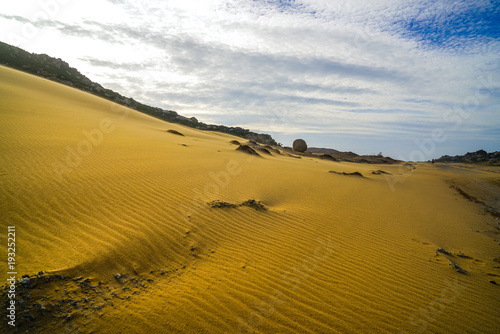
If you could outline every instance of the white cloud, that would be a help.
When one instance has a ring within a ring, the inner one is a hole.
[[[377,151],[374,145],[399,138],[417,138],[436,128],[451,128],[449,111],[466,105],[474,114],[461,124],[461,129],[483,129],[490,139],[496,135],[491,129],[500,126],[496,111],[500,100],[498,76],[500,66],[498,37],[482,36],[479,28],[487,29],[487,20],[470,21],[467,15],[495,5],[486,0],[460,1],[402,1],[398,0],[356,1],[304,0],[300,1],[188,0],[149,1],[93,0],[92,6],[72,1],[60,6],[56,16],[44,19],[18,5],[7,5],[0,20],[3,29],[0,40],[8,42],[8,34],[22,35],[22,28],[31,22],[41,31],[36,39],[25,39],[24,48],[62,58],[102,84],[141,101],[214,122],[250,127],[254,130],[301,134],[314,133],[322,136],[325,147],[333,134],[348,133],[363,136],[369,133],[385,140],[357,143],[353,151]],[[415,148],[400,146],[398,153],[403,154]],[[455,25],[463,33],[449,32]]]

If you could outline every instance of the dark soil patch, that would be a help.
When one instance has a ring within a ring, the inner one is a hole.
[[[277,154],[281,154],[281,152],[279,150],[268,145],[264,146],[264,148],[265,148],[269,151]]]
[[[456,253],[456,256],[461,258],[468,259],[473,259],[473,258],[462,253],[458,253],[457,255]]]
[[[167,131],[167,132],[173,134],[181,136],[185,136],[183,134],[175,130],[171,129],[170,129],[168,130]]]
[[[270,151],[269,150],[265,148],[260,147],[255,149],[262,153],[269,155],[272,155]]]
[[[212,201],[207,203],[211,208],[234,208],[244,206],[246,206],[254,208],[258,210],[266,211],[268,209],[259,201],[254,200],[256,199],[250,199],[245,201],[238,204],[234,204],[217,200]]]
[[[467,193],[460,188],[454,185],[453,185],[449,188],[455,189],[461,196],[470,201],[474,203],[479,204],[485,207],[484,211],[494,217],[500,217],[500,212],[489,206],[485,203],[479,200],[475,197]]]
[[[212,208],[233,208],[237,207],[237,205],[230,203],[217,200],[214,201],[206,203]]]
[[[239,151],[252,155],[260,156],[253,148],[247,145],[241,145],[235,150]]]
[[[483,203],[476,199],[475,197],[468,194],[460,188],[456,186],[453,185],[449,188],[455,189],[460,195],[468,200],[473,202],[476,203]]]
[[[329,171],[329,173],[339,174],[340,175],[352,176],[365,177],[359,172],[353,172],[349,173],[343,172]]]
[[[438,248],[437,251],[438,252],[442,253],[446,255],[453,256],[451,253],[442,248]]]
[[[319,156],[320,159],[325,160],[334,161],[338,161],[338,160],[329,154],[321,154],[323,155]]]
[[[256,209],[257,210],[267,210],[267,208],[259,201],[253,200],[255,199],[252,199],[245,201],[240,204],[240,206],[248,206]]]
[[[453,268],[454,269],[459,273],[463,274],[467,274],[467,271],[463,269],[455,263],[451,261],[450,260],[450,264]]]
[[[389,175],[393,175],[390,173],[382,170],[378,170],[376,171],[372,171],[372,174],[379,175],[384,174]]]

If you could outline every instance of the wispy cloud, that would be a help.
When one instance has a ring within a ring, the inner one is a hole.
[[[370,133],[379,139],[367,142],[352,140],[354,152],[379,151],[374,146],[405,137],[394,153],[402,154],[412,149],[410,138],[420,138],[436,128],[450,129],[447,143],[455,152],[461,150],[460,131],[484,129],[486,146],[499,137],[490,127],[499,127],[498,113],[500,81],[499,2],[489,0],[452,1],[448,0],[381,1],[277,0],[205,0],[132,1],[124,0],[93,0],[95,5],[113,8],[117,14],[109,18],[80,8],[82,13],[45,19],[13,10],[0,15],[0,24],[10,25],[12,31],[24,24],[32,24],[47,34],[43,42],[32,43],[34,50],[63,58],[103,84],[142,101],[210,121],[242,126],[273,133],[280,140],[293,130],[297,135],[315,133],[313,146],[331,146],[330,139],[344,133],[361,138]],[[472,114],[456,130],[446,116],[448,111],[464,107]],[[82,47],[66,49],[61,41]]]

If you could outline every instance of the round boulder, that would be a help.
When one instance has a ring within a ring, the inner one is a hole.
[[[297,152],[301,152],[301,153],[306,151],[307,150],[307,146],[306,142],[302,139],[296,139],[293,143],[293,150]]]

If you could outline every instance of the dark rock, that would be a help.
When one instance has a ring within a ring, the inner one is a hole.
[[[298,152],[304,152],[307,150],[307,146],[306,142],[302,139],[296,139],[293,143],[292,148],[293,146],[293,151]]]

